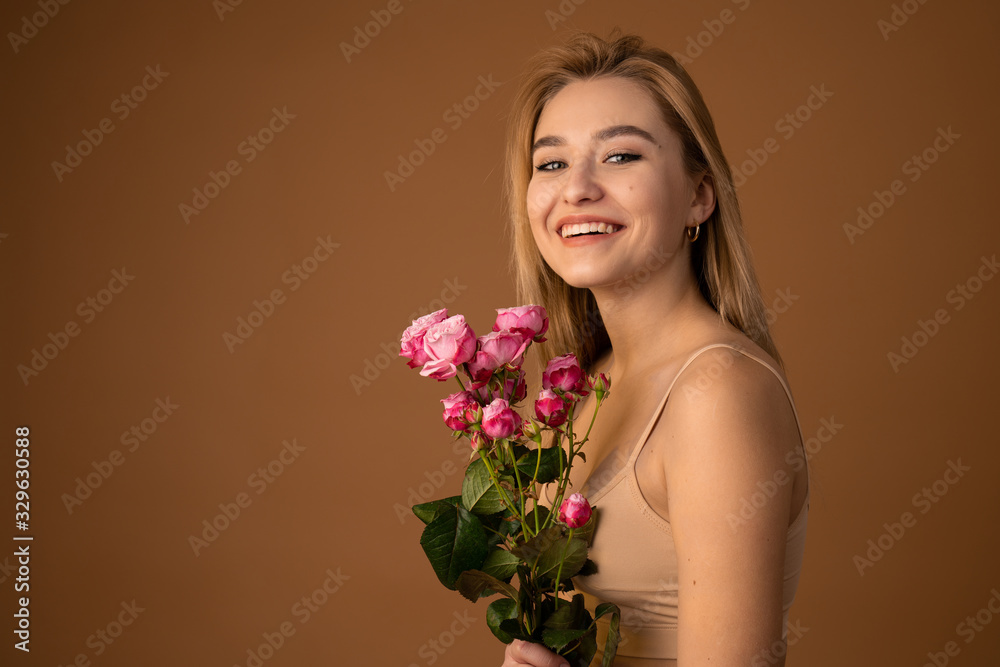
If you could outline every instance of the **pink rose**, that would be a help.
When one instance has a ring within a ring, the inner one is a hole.
[[[534,342],[545,342],[543,335],[548,330],[548,322],[547,313],[544,307],[535,305],[528,305],[501,309],[497,309],[498,316],[493,326],[493,331],[508,330],[524,334],[525,338],[530,339]]]
[[[566,400],[556,394],[550,389],[543,389],[540,393],[538,398],[535,402],[535,413],[537,418],[543,423],[553,427],[560,426],[566,421],[567,417],[568,408]]]
[[[484,432],[492,438],[497,439],[509,438],[513,434],[519,431],[521,426],[521,416],[510,408],[507,400],[497,398],[483,409],[482,427]]]
[[[574,493],[562,502],[559,511],[559,520],[571,528],[577,528],[586,524],[592,516],[592,510],[589,501],[582,495],[578,493]]]
[[[409,359],[407,365],[411,368],[422,366],[430,360],[423,348],[424,337],[426,332],[432,325],[447,319],[447,309],[442,309],[414,320],[411,325],[403,333],[401,339],[401,349],[398,355]]]
[[[474,423],[474,414],[467,414],[470,412],[474,413],[479,404],[471,393],[464,391],[451,394],[440,401],[444,404],[443,418],[446,425],[454,431],[465,431],[470,423]]]
[[[523,355],[531,341],[525,338],[523,334],[507,331],[500,331],[487,334],[478,338],[478,348],[473,358],[469,363],[469,373],[476,387],[487,383],[496,370],[506,365],[511,368],[519,368],[523,361]]]
[[[442,381],[457,375],[457,366],[469,361],[476,352],[476,337],[462,315],[457,315],[431,325],[426,331],[423,338],[424,351],[429,359],[421,370],[419,374]]]
[[[587,377],[581,368],[574,354],[566,354],[550,360],[543,374],[543,388],[573,393],[583,397],[590,393],[587,387]]]

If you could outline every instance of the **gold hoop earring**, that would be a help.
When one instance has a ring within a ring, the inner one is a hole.
[[[700,232],[700,223],[693,228],[691,227],[686,227],[686,232],[688,239],[692,242],[696,241],[699,236]],[[692,228],[695,231],[692,235]]]

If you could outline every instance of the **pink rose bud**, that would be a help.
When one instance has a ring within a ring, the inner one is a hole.
[[[478,404],[472,394],[466,391],[453,393],[440,401],[444,404],[443,418],[446,425],[454,431],[465,431],[471,422],[467,419],[467,411],[474,411]]]
[[[482,429],[487,435],[495,439],[503,439],[508,438],[520,429],[522,419],[509,405],[508,401],[497,398],[483,409]]]
[[[426,331],[423,338],[423,349],[429,359],[424,365],[419,374],[442,381],[457,375],[457,367],[471,359],[476,351],[476,337],[462,315],[457,315],[431,325]]]
[[[562,502],[559,511],[559,520],[571,528],[578,528],[586,524],[592,516],[592,510],[589,501],[582,495],[578,493],[574,493]]]
[[[550,389],[543,389],[539,394],[535,402],[535,411],[536,417],[543,423],[555,427],[562,425],[566,421],[568,414],[568,406],[566,400]]]
[[[477,401],[472,404],[467,405],[465,412],[465,420],[470,426],[472,425],[481,423],[483,415],[483,408]]]
[[[544,307],[535,305],[497,309],[498,315],[493,327],[493,331],[509,330],[521,333],[527,338],[535,342],[545,342],[543,335],[548,330],[548,322],[547,313]]]
[[[489,445],[489,439],[480,431],[473,431],[470,437],[471,448],[476,451],[487,448]]]
[[[447,309],[442,309],[414,320],[411,325],[403,333],[401,339],[401,348],[398,355],[409,359],[407,365],[411,368],[422,366],[430,360],[423,348],[423,342],[426,331],[432,325],[447,319]]]
[[[542,427],[539,422],[532,418],[529,418],[522,423],[522,432],[525,437],[540,444],[541,442],[541,437]]]
[[[587,388],[587,377],[582,370],[576,357],[572,354],[566,354],[550,360],[543,374],[543,388],[557,390],[582,396],[586,396],[589,392]]]
[[[609,376],[605,373],[601,373],[597,376],[590,376],[588,379],[588,386],[595,392],[595,396],[599,402],[608,392],[610,388],[611,380]]]

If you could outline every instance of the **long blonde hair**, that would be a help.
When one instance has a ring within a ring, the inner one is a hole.
[[[702,296],[724,318],[784,366],[769,331],[766,309],[743,230],[742,217],[734,183],[709,111],[695,83],[673,56],[634,35],[617,36],[617,27],[606,40],[587,32],[574,32],[564,43],[539,52],[527,63],[508,118],[505,189],[506,214],[512,225],[511,271],[515,278],[518,303],[544,305],[551,321],[546,343],[541,343],[535,358],[542,363],[555,354],[574,352],[588,373],[599,356],[611,346],[596,301],[589,290],[570,286],[545,263],[532,236],[526,203],[527,188],[532,176],[531,148],[536,125],[544,105],[568,83],[603,76],[622,76],[643,86],[660,107],[668,126],[681,137],[685,169],[692,176],[707,172],[715,186],[716,208],[702,226],[698,241],[691,246],[691,261]]]

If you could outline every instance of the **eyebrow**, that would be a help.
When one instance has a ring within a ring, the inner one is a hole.
[[[618,125],[605,128],[594,133],[593,137],[597,140],[603,141],[620,136],[630,135],[639,137],[655,145],[658,145],[653,136],[648,132],[638,127],[631,125]],[[539,139],[532,144],[531,155],[533,157],[537,150],[544,147],[552,147],[565,145],[566,141],[563,137],[551,135],[548,135]]]

